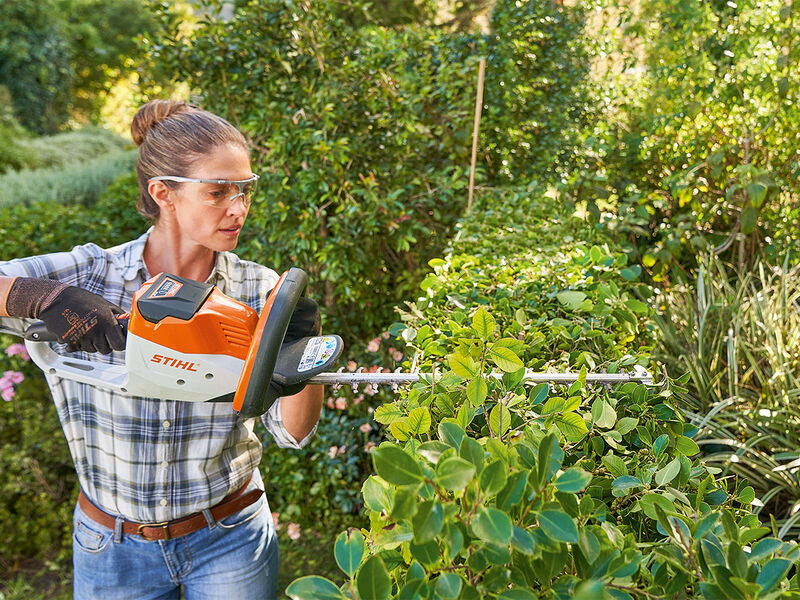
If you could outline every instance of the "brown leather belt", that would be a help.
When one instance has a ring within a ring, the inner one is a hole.
[[[210,525],[201,511],[173,521],[158,523],[149,523],[143,524],[123,520],[122,531],[123,535],[138,535],[147,540],[167,540],[187,535]],[[242,487],[227,496],[219,503],[209,509],[214,521],[223,519],[237,512],[254,503],[263,494],[263,490],[256,489],[243,493],[249,483],[249,479]],[[115,530],[116,524],[116,518],[106,513],[94,505],[84,494],[81,489],[78,499],[78,503],[85,514],[95,522],[111,530]]]

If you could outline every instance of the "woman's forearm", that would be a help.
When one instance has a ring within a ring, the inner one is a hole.
[[[324,396],[324,385],[308,385],[298,394],[282,398],[280,403],[281,417],[284,427],[298,442],[302,441],[310,432],[319,419]]]

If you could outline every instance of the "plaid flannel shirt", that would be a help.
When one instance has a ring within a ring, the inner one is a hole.
[[[124,396],[86,384],[46,375],[83,491],[94,503],[108,513],[133,521],[147,523],[168,521],[208,508],[245,483],[259,464],[263,448],[253,431],[255,420],[238,417],[229,403],[197,403]],[[0,275],[56,279],[98,294],[127,311],[131,308],[133,295],[149,277],[142,255],[150,230],[137,239],[107,250],[89,242],[70,251],[0,262]],[[231,252],[217,253],[215,269],[207,280],[228,295],[248,305],[260,313],[279,276],[272,269],[241,259]],[[280,418],[280,398],[261,419],[280,447],[301,448],[309,441],[317,426],[299,443],[287,432]],[[124,365],[124,352],[114,352],[109,355],[77,353],[82,358]],[[4,318],[1,323],[6,329],[23,330],[26,323],[20,319]],[[65,354],[65,345],[52,344],[54,351]]]

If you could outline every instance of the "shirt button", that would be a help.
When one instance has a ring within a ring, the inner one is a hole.
[[[161,463],[161,467],[166,468],[168,467],[168,462],[166,461],[164,461]]]
[[[168,429],[171,425],[170,421],[166,420],[162,423],[162,424],[165,429]]]
[[[161,506],[165,506],[167,505],[167,501],[166,499],[162,499],[160,502]]]

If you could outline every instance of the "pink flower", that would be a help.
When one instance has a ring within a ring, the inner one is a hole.
[[[2,397],[5,401],[9,401],[15,396],[15,392],[13,388],[7,388],[9,389],[4,389],[2,392]]]
[[[403,353],[398,350],[393,349],[390,353],[392,357],[396,362],[400,362],[403,358]]]
[[[357,368],[357,363],[354,361],[348,361],[347,366],[347,370],[350,372],[354,372],[358,367]]]
[[[338,454],[342,454],[346,453],[346,447],[343,445],[338,448]]]
[[[13,384],[17,384],[22,382],[24,380],[24,376],[23,373],[17,371],[13,371],[8,377]]]
[[[375,442],[371,441],[368,441],[364,447],[364,451],[368,453],[376,446]]]
[[[331,446],[328,451],[328,453],[330,458],[335,458],[338,452],[338,448],[335,446]]]
[[[374,412],[374,408],[370,406],[370,407],[367,408],[367,412],[371,414],[372,413]]]
[[[14,343],[9,346],[5,351],[8,356],[20,355],[25,361],[30,360],[30,358],[26,348],[24,344],[18,343]]]
[[[329,409],[333,409],[335,406],[334,400],[332,397],[328,397],[326,403],[326,404]]]
[[[283,524],[279,523],[279,517],[280,513],[278,512],[272,512],[271,514],[273,519],[274,527],[276,531],[280,530]]]
[[[378,393],[378,387],[379,386],[370,384],[370,385],[365,386],[364,393],[370,396],[373,396]]]
[[[362,433],[368,433],[373,430],[372,426],[368,423],[363,423],[359,428]]]
[[[362,402],[364,398],[363,394],[361,394],[353,398],[353,405],[357,405],[361,403]],[[367,386],[368,390],[371,386],[371,384]]]
[[[390,333],[388,331],[381,334],[382,339],[387,339],[390,337]]]
[[[339,410],[345,410],[347,406],[347,403],[345,398],[340,397],[336,399],[335,403],[335,407]]]
[[[0,391],[4,391],[9,389],[13,389],[13,382],[8,377],[4,376],[0,379]]]
[[[374,353],[378,351],[380,346],[380,338],[375,338],[370,341],[367,346],[367,351],[371,353]]]
[[[301,532],[300,525],[292,522],[290,522],[287,527],[287,534],[290,539],[295,540],[299,539],[301,536]]]

